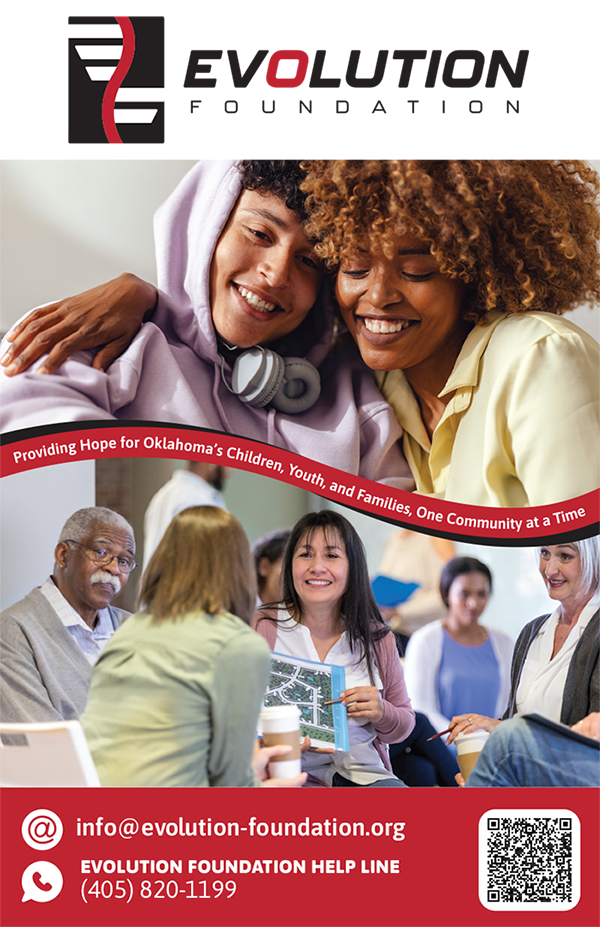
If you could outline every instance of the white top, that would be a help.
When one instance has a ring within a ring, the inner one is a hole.
[[[562,701],[568,671],[575,647],[598,606],[597,602],[585,606],[578,620],[571,630],[560,651],[551,659],[554,642],[554,636],[561,610],[556,609],[542,626],[529,648],[522,670],[516,696],[516,712],[521,713],[538,712],[558,722],[560,721]]]
[[[443,640],[443,629],[441,620],[426,625],[411,636],[407,648],[404,666],[405,681],[413,709],[425,713],[437,732],[448,729],[450,719],[441,714],[438,693],[437,676],[441,661]],[[499,667],[500,685],[495,713],[495,717],[501,717],[507,707],[510,689],[510,670],[513,647],[513,642],[509,636],[494,628],[486,628]]]
[[[145,515],[144,526],[144,548],[143,569],[145,569],[152,555],[158,546],[167,528],[176,514],[189,507],[203,505],[211,505],[227,509],[223,495],[200,476],[185,469],[175,470],[171,478],[154,496],[150,502]]]
[[[330,786],[335,772],[360,785],[365,785],[384,778],[395,778],[384,766],[373,744],[376,734],[373,724],[367,720],[348,720],[350,751],[337,751],[332,755],[303,753],[303,769]],[[346,688],[372,685],[364,659],[357,664],[355,654],[351,651],[346,631],[328,652],[324,662],[320,659],[308,628],[289,617],[278,622],[274,652],[301,659],[344,666],[346,675]],[[383,684],[375,666],[374,671],[374,684],[381,694]]]
[[[98,619],[94,629],[90,628],[62,594],[51,577],[48,577],[39,589],[54,610],[59,618],[76,642],[90,664],[94,666],[102,650],[115,631],[107,609],[102,609],[97,612]]]

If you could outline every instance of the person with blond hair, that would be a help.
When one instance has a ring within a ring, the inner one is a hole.
[[[104,651],[93,672],[89,698],[82,723],[102,786],[256,786],[253,762],[258,716],[268,681],[270,662],[268,647],[248,626],[255,606],[256,593],[249,544],[241,525],[232,515],[218,507],[202,506],[185,509],[174,518],[150,561],[142,579],[138,612],[129,618]],[[289,748],[272,747],[266,753],[267,758]],[[288,782],[298,786],[305,777]],[[256,762],[257,771],[266,765]]]
[[[593,744],[565,742],[558,732],[537,724],[528,715],[539,715],[572,728],[574,732],[596,741],[600,738],[600,616],[598,597],[600,582],[600,538],[596,536],[584,540],[545,545],[538,548],[539,570],[550,597],[558,606],[551,614],[542,615],[525,625],[517,640],[513,655],[508,706],[501,720],[473,712],[452,717],[448,741],[452,743],[458,734],[484,730],[492,734],[469,779],[469,785],[597,786],[600,782],[600,756]],[[562,751],[564,763],[556,762]]]

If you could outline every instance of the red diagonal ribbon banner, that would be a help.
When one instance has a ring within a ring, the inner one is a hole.
[[[60,463],[109,457],[149,457],[198,460],[221,464],[267,476],[310,491],[324,498],[372,516],[426,533],[497,545],[525,546],[562,538],[576,539],[597,533],[600,514],[600,493],[594,492],[563,502],[528,508],[501,508],[466,505],[407,492],[362,478],[308,459],[289,451],[241,437],[212,431],[164,424],[112,422],[108,423],[81,423],[65,431],[65,426],[36,429],[32,437],[26,432],[3,436],[0,463],[3,476]]]

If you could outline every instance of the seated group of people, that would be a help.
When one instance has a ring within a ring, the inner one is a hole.
[[[128,616],[111,605],[135,567],[135,541],[130,524],[107,508],[80,509],[65,522],[56,547],[54,572],[41,586],[1,614],[0,714],[4,722],[41,722],[80,718],[103,786],[270,786],[404,787],[398,766],[410,737],[427,742],[422,733],[450,729],[450,742],[461,732],[484,729],[493,733],[466,785],[598,785],[599,755],[593,744],[600,739],[597,594],[600,578],[598,538],[541,547],[539,568],[558,609],[527,624],[517,641],[508,678],[509,646],[502,636],[477,623],[492,588],[488,568],[472,558],[456,558],[444,570],[442,593],[449,617],[416,633],[409,643],[406,664],[408,692],[394,635],[383,619],[371,591],[364,548],[355,528],[342,516],[329,510],[306,515],[288,532],[275,535],[252,554],[242,527],[228,511],[210,504],[183,509],[172,521],[143,571],[136,614]],[[266,762],[290,747],[257,748],[256,729],[269,675],[270,652],[345,667],[346,686],[341,696],[348,718],[349,750],[335,751],[303,745],[303,773],[291,780],[267,779]],[[482,703],[468,687],[462,701],[449,671],[475,654],[476,673],[490,681]],[[584,738],[566,740],[559,731],[534,725],[525,715],[534,711],[571,727]],[[419,733],[414,708],[429,715]],[[257,609],[256,568],[263,605]],[[430,637],[428,654],[423,658],[425,636]],[[437,740],[430,749],[447,749]]]

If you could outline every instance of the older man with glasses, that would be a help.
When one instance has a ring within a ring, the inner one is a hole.
[[[0,617],[0,718],[6,722],[38,722],[77,719],[85,707],[92,668],[102,649],[127,614],[111,606],[111,602],[121,591],[135,566],[135,542],[132,528],[122,516],[107,508],[94,507],[79,510],[70,517],[63,527],[54,553],[55,563],[53,574],[21,600],[3,611]]]

